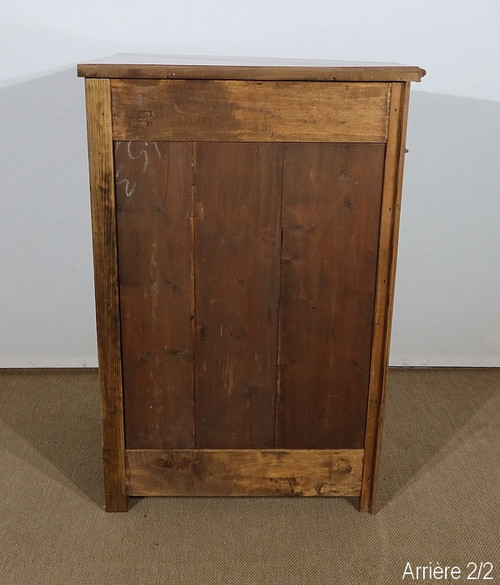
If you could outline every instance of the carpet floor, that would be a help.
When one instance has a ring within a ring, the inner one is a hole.
[[[95,370],[0,370],[0,585],[155,585],[270,584],[303,585],[389,585],[408,582],[433,583],[500,582],[500,369],[427,369],[394,369],[390,371],[377,512],[375,516],[358,512],[353,499],[337,498],[133,498],[127,514],[105,514],[102,475],[98,378]],[[444,568],[457,567],[452,578],[444,579]]]

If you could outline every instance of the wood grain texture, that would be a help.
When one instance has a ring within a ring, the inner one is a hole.
[[[128,495],[249,496],[359,496],[363,457],[363,450],[173,450],[126,450]]]
[[[340,144],[286,145],[283,197],[283,243],[281,269],[279,380],[276,426],[276,447],[281,448],[362,448],[364,441],[366,406],[368,393],[380,208],[382,191],[385,145]]]
[[[116,238],[116,210],[115,205],[113,151],[111,132],[111,101],[109,80],[89,79],[86,84],[87,118],[94,267],[98,352],[103,424],[103,448],[106,509],[110,511],[127,511],[125,480],[124,436],[119,301]]]
[[[196,448],[266,448],[274,446],[274,421],[277,353],[277,339],[282,168],[282,145],[270,144],[198,143],[195,148],[196,220],[195,278],[196,282]]]
[[[117,78],[183,79],[258,80],[286,80],[371,82],[382,81],[388,82],[399,81],[419,81],[426,71],[418,67],[387,63],[355,62],[327,60],[282,59],[238,57],[212,57],[164,55],[118,54],[95,62],[78,65],[78,76]]]
[[[160,60],[147,64],[122,61],[79,66],[79,74],[97,78],[86,80],[99,353],[103,409],[106,498],[107,510],[126,510],[128,495],[358,495],[361,509],[374,512],[382,429],[390,335],[409,83],[425,74],[420,68],[326,63],[267,64],[172,62],[169,66]],[[115,162],[112,140],[117,141]]]
[[[113,135],[115,140],[146,140],[289,142],[385,142],[387,131],[389,83],[349,83],[173,80],[127,80],[112,79]]]
[[[122,343],[126,444],[127,448],[189,448],[194,446],[194,325],[193,240],[192,145],[188,143],[117,143],[115,149],[119,269],[120,281]]]
[[[360,510],[375,513],[375,501],[383,426],[387,369],[388,365],[395,277],[404,158],[409,92],[409,84],[396,83],[392,85],[388,143],[384,172],[384,184],[380,226],[380,233],[376,287],[375,316],[372,345],[370,380],[365,437],[365,460],[360,501]]]

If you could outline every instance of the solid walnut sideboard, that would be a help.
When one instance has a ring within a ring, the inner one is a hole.
[[[86,88],[99,364],[102,399],[106,510],[126,511],[128,495],[285,496],[359,496],[361,510],[374,511],[390,335],[409,86],[426,72],[417,67],[324,61],[256,62],[127,56],[78,66]]]

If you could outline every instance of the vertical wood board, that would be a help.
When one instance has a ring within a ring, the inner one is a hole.
[[[283,235],[281,271],[279,381],[276,426],[276,447],[281,448],[363,448],[369,379],[379,222],[385,145],[339,144],[290,144],[285,146],[285,161],[283,195]]]
[[[195,149],[196,188],[195,269],[196,307],[196,448],[269,448],[274,446],[274,421],[276,386],[282,164],[283,145],[250,143],[197,143]]]
[[[87,79],[86,84],[87,119],[93,246],[98,352],[103,424],[103,451],[106,507],[107,511],[127,511],[125,470],[123,406],[121,366],[120,326],[116,239],[116,215],[114,185],[113,146],[112,139],[110,82],[106,79]]]
[[[360,502],[360,510],[375,513],[376,493],[383,427],[387,370],[388,366],[397,252],[402,186],[409,93],[409,83],[393,83],[391,91],[391,98],[389,114],[389,130],[384,170],[384,185],[380,224],[380,232],[376,286],[375,317],[373,334],[370,379],[370,389],[367,406],[367,416],[364,447],[365,455]]]
[[[194,340],[193,325],[194,297],[192,271],[193,255],[192,210],[192,146],[188,143],[154,143],[116,142],[115,149],[119,265],[121,306],[126,448],[191,448],[194,444]]]

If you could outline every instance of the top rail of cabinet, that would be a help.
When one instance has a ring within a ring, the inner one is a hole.
[[[387,63],[358,62],[319,60],[280,59],[239,57],[216,57],[128,54],[124,53],[78,65],[78,76],[96,78],[161,79],[253,80],[258,81],[331,81],[354,82],[397,82],[420,81],[426,72],[418,67]]]

